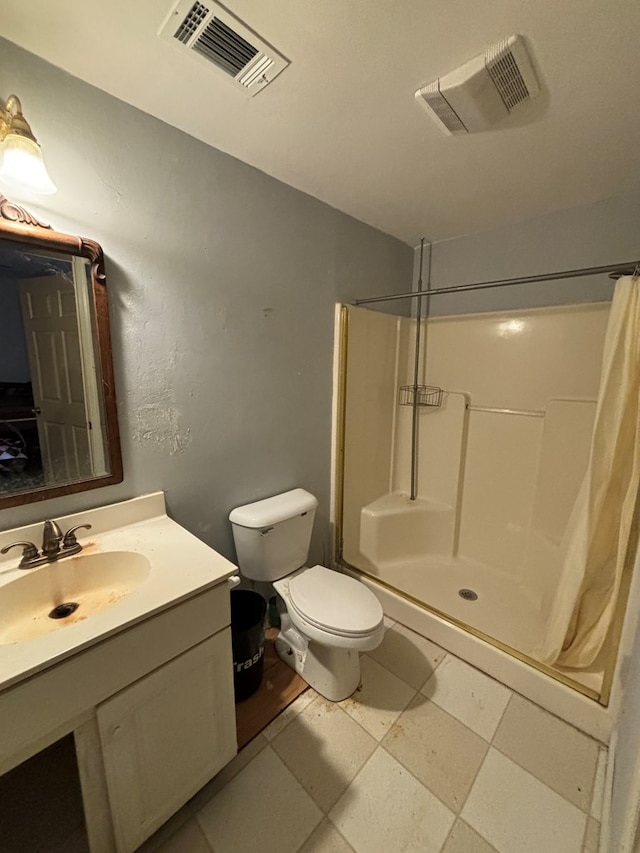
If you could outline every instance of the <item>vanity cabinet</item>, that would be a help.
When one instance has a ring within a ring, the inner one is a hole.
[[[162,492],[58,519],[63,529],[90,524],[92,537],[84,543],[85,554],[59,561],[54,568],[44,565],[25,576],[13,555],[0,556],[0,600],[11,603],[21,593],[23,608],[13,608],[18,613],[48,613],[58,594],[53,568],[65,579],[64,594],[83,605],[86,589],[112,592],[114,580],[110,570],[118,568],[117,577],[131,579],[135,562],[148,564],[148,573],[125,593],[73,622],[15,642],[0,641],[0,774],[6,773],[65,736],[73,733],[90,853],[131,853],[237,754],[230,619],[230,589],[237,584],[235,566],[168,518]],[[41,531],[37,524],[0,534],[0,548],[15,541],[37,541]],[[91,558],[102,554],[102,562]]]
[[[131,853],[237,754],[228,583],[224,581],[93,646],[0,693],[0,772],[5,772],[67,734],[74,733],[86,822],[91,853]]]
[[[230,630],[227,628],[161,667],[100,705],[96,713],[117,850],[121,853],[134,850],[173,814],[235,755],[235,720],[230,710],[233,706],[233,679],[229,663],[231,652]]]

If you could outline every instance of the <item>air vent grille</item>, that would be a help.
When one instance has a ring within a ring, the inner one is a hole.
[[[195,2],[187,15],[182,22],[178,30],[175,32],[174,37],[183,44],[187,43],[207,16],[209,10],[199,2]]]
[[[263,56],[258,59],[246,73],[238,78],[239,83],[246,88],[248,88],[265,75],[268,70],[274,65],[274,61],[268,56]]]
[[[161,25],[158,33],[161,39],[171,43],[176,50],[188,51],[195,61],[206,66],[208,71],[231,83],[249,97],[253,97],[269,85],[289,65],[289,61],[244,23],[233,15],[215,0],[177,0]]]
[[[490,59],[486,64],[487,69],[506,107],[510,110],[523,101],[530,98],[530,94],[524,79],[512,53],[508,51],[494,59]]]
[[[214,17],[206,26],[201,34],[194,44],[193,49],[230,75],[235,77],[258,53],[258,49],[216,17]]]

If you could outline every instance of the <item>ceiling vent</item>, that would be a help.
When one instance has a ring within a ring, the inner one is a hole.
[[[290,63],[286,59],[222,6],[209,0],[202,2],[191,0],[181,0],[168,15],[159,32],[160,37],[190,51],[192,55],[251,96],[263,90]]]
[[[414,96],[444,132],[450,135],[474,132],[489,129],[506,116],[520,104],[533,98],[539,93],[539,85],[522,36],[515,35],[493,45],[482,55],[476,57],[457,69],[417,90]]]

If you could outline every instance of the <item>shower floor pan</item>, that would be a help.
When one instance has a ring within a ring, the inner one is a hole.
[[[427,559],[423,558],[387,563],[370,577],[379,579],[390,586],[463,625],[468,626],[509,647],[535,659],[535,651],[544,637],[545,623],[538,597],[524,587],[514,578],[489,566],[459,557],[452,559]],[[558,669],[586,687],[599,691],[602,684],[602,671],[599,667],[592,671],[582,672]]]

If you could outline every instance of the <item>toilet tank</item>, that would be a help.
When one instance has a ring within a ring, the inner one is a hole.
[[[305,490],[298,488],[279,495],[236,508],[229,515],[241,574],[248,579],[270,582],[281,578],[304,565],[308,556],[315,513],[318,502],[314,496]]]

